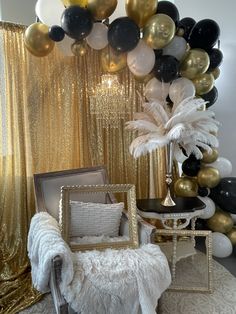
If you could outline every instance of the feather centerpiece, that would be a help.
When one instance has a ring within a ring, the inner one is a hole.
[[[151,152],[156,149],[163,147],[170,143],[173,143],[173,153],[177,160],[182,153],[183,148],[189,157],[192,153],[198,159],[202,159],[203,155],[201,149],[211,153],[212,149],[218,147],[218,140],[214,134],[218,131],[219,122],[215,120],[215,113],[209,110],[203,111],[202,109],[206,103],[202,98],[190,97],[185,99],[177,105],[174,104],[172,110],[169,110],[167,106],[156,100],[144,103],[143,106],[144,111],[134,114],[134,121],[130,121],[126,123],[126,129],[132,131],[137,131],[139,132],[138,136],[133,141],[130,146],[130,153],[136,158]]]

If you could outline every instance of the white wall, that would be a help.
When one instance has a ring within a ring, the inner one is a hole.
[[[215,82],[219,92],[219,98],[216,104],[210,108],[216,112],[217,119],[222,123],[219,134],[220,144],[219,152],[221,156],[229,159],[233,165],[233,175],[236,176],[236,102],[235,98],[236,84],[236,60],[235,56],[236,52],[236,20],[235,16],[236,6],[236,0],[230,0],[222,1],[216,0],[174,0],[179,10],[181,18],[188,16],[192,17],[198,20],[205,18],[211,18],[218,22],[221,29],[221,49],[224,54],[224,61],[221,67],[221,73],[220,78]],[[0,0],[0,11],[3,20],[8,21],[16,22],[24,24],[30,24],[35,21],[35,16],[34,9],[36,0]],[[119,0],[117,9],[112,18],[114,18],[125,15],[125,0]]]
[[[1,20],[6,21],[23,24],[25,25],[29,25],[35,22],[35,10],[34,12],[35,5],[37,0],[0,0],[0,4]],[[50,1],[52,0],[47,0]]]

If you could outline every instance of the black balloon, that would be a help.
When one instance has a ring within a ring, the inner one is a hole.
[[[203,219],[197,218],[195,225],[195,229],[198,230],[204,230],[208,229],[207,225],[207,221]]]
[[[173,56],[165,55],[158,58],[157,59],[153,70],[154,74],[159,81],[162,81],[166,83],[170,82],[174,80],[178,77],[179,69],[179,61],[175,58]]]
[[[167,103],[168,103],[172,104],[172,100],[170,98],[168,94],[166,98]]]
[[[236,214],[236,177],[228,177],[221,179],[220,183],[215,187],[216,188],[211,189],[210,198],[223,210],[229,212],[233,214]]]
[[[92,29],[93,25],[93,20],[90,11],[77,5],[76,5],[66,8],[62,15],[61,20],[61,25],[66,34],[70,37],[77,40],[81,40],[86,37],[88,36]]]
[[[162,56],[163,54],[163,50],[161,49],[156,49],[154,50],[155,56],[156,59]]]
[[[157,10],[157,14],[165,14],[171,17],[174,22],[177,23],[178,23],[179,19],[179,12],[176,6],[172,3],[168,1],[160,1],[158,4]]]
[[[182,166],[182,170],[185,175],[193,177],[197,175],[200,169],[200,160],[195,159],[197,158],[190,157],[183,162]]]
[[[193,18],[187,17],[182,19],[181,19],[178,24],[178,28],[180,28],[184,30],[183,38],[184,37],[187,42],[192,29],[196,23],[196,22]]]
[[[202,197],[205,197],[209,195],[209,189],[205,187],[199,187],[198,190],[198,195]]]
[[[214,86],[208,93],[201,95],[201,99],[202,98],[209,103],[206,104],[206,108],[209,108],[211,106],[217,101],[218,97],[218,91],[216,87]]]
[[[108,33],[108,41],[111,47],[115,50],[119,52],[127,52],[133,50],[137,45],[139,41],[140,37],[140,30],[136,23],[128,17],[120,17],[122,18],[118,18],[112,22],[109,26]]]
[[[193,28],[189,36],[189,43],[192,49],[193,48],[201,48],[207,50],[208,50],[213,47],[216,43],[218,39],[220,34],[220,30],[219,25],[213,20],[209,19],[206,19],[199,21]]]
[[[210,49],[212,50],[208,51],[208,53],[210,60],[210,64],[208,70],[212,70],[218,67],[219,67],[223,60],[223,53],[218,49],[214,48],[212,49]]]
[[[60,26],[54,25],[55,26],[51,26],[49,30],[49,36],[53,41],[58,42],[62,41],[63,40],[65,36],[65,32],[64,31]]]

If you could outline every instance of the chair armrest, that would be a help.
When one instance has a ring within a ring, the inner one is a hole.
[[[138,215],[137,217],[138,221],[138,228],[139,238],[140,244],[154,243],[154,236],[156,228],[156,227],[150,224],[144,220]]]
[[[139,215],[137,215],[138,225],[138,232],[140,245],[141,244],[153,243],[154,241],[154,233],[156,228],[152,225],[143,220]],[[129,236],[129,228],[128,219],[125,213],[122,214],[122,215],[120,227],[120,235],[125,236]]]
[[[51,262],[51,268],[50,283],[50,287],[52,296],[56,311],[57,314],[68,314],[68,304],[62,295],[59,287],[61,280],[61,274],[62,260],[60,256],[56,256]]]

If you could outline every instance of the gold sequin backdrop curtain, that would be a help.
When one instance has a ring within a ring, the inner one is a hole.
[[[151,182],[152,189],[160,196],[164,194],[163,187],[165,169],[163,151],[159,151],[149,160],[147,156],[136,161],[129,155],[128,148],[133,135],[125,131],[122,122],[119,129],[110,131],[102,129],[97,125],[96,120],[90,115],[89,106],[89,90],[99,82],[101,75],[101,69],[99,59],[99,53],[90,50],[85,58],[63,57],[56,48],[47,58],[37,58],[29,54],[26,50],[23,43],[24,27],[7,23],[0,23],[0,99],[1,103],[0,118],[0,313],[14,313],[38,300],[40,296],[32,289],[26,248],[27,236],[30,220],[35,211],[33,194],[32,173],[106,164],[111,182],[116,183],[136,183],[138,197],[147,197]],[[126,70],[119,74],[119,78],[131,100],[129,112],[140,110],[140,101],[135,90],[141,90],[141,85],[133,80],[130,73]]]

